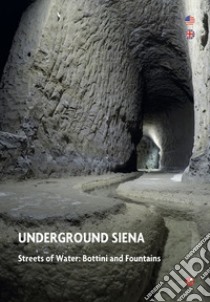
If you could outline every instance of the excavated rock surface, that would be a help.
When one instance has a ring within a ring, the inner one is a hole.
[[[128,49],[128,35],[125,29],[124,17],[120,15],[119,3],[103,1],[96,2],[76,1],[38,1],[34,5],[30,6],[24,15],[14,41],[9,60],[5,69],[2,83],[3,89],[1,96],[2,130],[13,133],[17,131],[26,133],[28,141],[27,155],[23,156],[29,163],[28,169],[36,175],[49,175],[69,171],[73,174],[84,173],[91,171],[101,172],[121,166],[128,162],[134,150],[134,132],[137,128],[139,117],[140,106],[138,96],[138,73],[133,61],[129,56]]]
[[[79,174],[94,172],[100,173],[109,170],[133,170],[136,166],[135,153],[136,146],[141,136],[142,112],[142,95],[147,101],[146,108],[153,111],[165,108],[172,108],[175,103],[184,103],[191,99],[190,72],[186,50],[186,43],[183,29],[184,23],[181,15],[182,7],[179,2],[169,1],[111,1],[83,1],[38,0],[29,6],[23,15],[2,77],[0,99],[0,142],[5,141],[8,134],[8,143],[11,134],[26,138],[27,144],[22,148],[13,149],[12,153],[6,149],[1,150],[1,175],[32,176],[54,176],[62,173]],[[145,98],[145,88],[148,96]]]

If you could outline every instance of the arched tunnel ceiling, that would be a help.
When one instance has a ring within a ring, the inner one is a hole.
[[[186,102],[193,102],[193,93],[191,71],[188,53],[188,49],[185,34],[185,30],[182,26],[174,28],[172,23],[170,23],[163,28],[164,24],[159,27],[153,23],[151,24],[143,24],[132,31],[129,44],[131,51],[131,53],[136,59],[140,68],[140,75],[143,81],[143,98],[144,110],[149,113],[161,111],[166,111],[174,107],[181,106]],[[183,24],[180,19],[180,24]]]
[[[144,112],[147,113],[162,112],[170,110],[173,110],[173,108],[183,107],[186,102],[193,102],[193,97],[192,92],[190,89],[190,82],[189,86],[185,85],[179,79],[174,77],[173,73],[169,70],[156,66],[158,67],[149,67],[145,68],[143,75],[144,83],[144,91],[143,95],[144,99]]]

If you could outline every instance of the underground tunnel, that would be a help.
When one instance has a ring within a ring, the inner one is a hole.
[[[143,302],[155,284],[159,284],[209,230],[209,183],[210,179],[209,108],[210,59],[209,40],[210,1],[185,0],[181,1],[164,0],[76,0],[26,0],[17,5],[9,1],[0,5],[1,10],[0,93],[0,209],[0,300],[7,302],[33,302],[37,301],[68,302]],[[38,235],[64,233],[69,238],[76,233],[104,234],[111,239],[114,232],[126,241],[90,244],[70,242],[32,242],[24,243],[17,240],[26,233]],[[189,14],[195,16],[195,38],[187,41],[185,17]],[[145,243],[127,242],[127,234],[144,234]],[[83,261],[97,257],[106,261]],[[60,262],[55,259],[67,259]],[[125,259],[140,259],[135,261]]]
[[[67,21],[66,12],[60,17],[63,7],[51,6],[48,1],[40,2],[25,1],[20,5],[12,8],[13,20],[7,35],[3,36],[4,41],[1,58],[1,74],[6,63],[1,85],[1,135],[4,146],[2,166],[3,174],[24,177],[54,176],[67,173],[74,175],[94,173],[102,173],[107,171],[130,172],[140,168],[137,163],[146,161],[140,157],[146,153],[140,151],[142,134],[152,140],[159,150],[159,158],[158,169],[165,171],[181,171],[187,167],[192,153],[194,131],[193,94],[190,63],[184,25],[179,14],[180,5],[173,5],[173,12],[177,17],[176,31],[167,17],[169,6],[162,6],[167,16],[158,21],[157,15],[144,16],[140,21],[137,16],[142,13],[140,7],[134,14],[132,5],[126,2],[123,4],[127,11],[127,16],[119,13],[118,2],[109,1],[97,9],[105,21],[109,17],[110,25],[103,28],[103,37],[97,30],[86,38],[87,28],[93,19],[97,25],[99,21],[88,15],[89,6],[85,6],[83,14],[88,14],[79,24],[82,13],[80,6],[74,18]],[[10,3],[4,5],[5,16],[2,22],[7,26]],[[47,18],[54,29],[44,26]],[[36,33],[31,34],[37,22]],[[148,11],[152,9],[152,4],[148,4]],[[13,47],[9,49],[14,35]],[[46,15],[49,10],[53,17]],[[22,19],[19,26],[20,17],[23,13]],[[21,77],[16,77],[17,72]],[[104,61],[105,52],[107,57]],[[71,26],[71,31],[67,31]]]
[[[139,146],[137,146],[140,169],[142,168],[147,170],[158,169],[162,171],[183,171],[188,166],[190,158],[192,154],[194,131],[194,121],[193,94],[191,82],[188,83],[188,91],[179,83],[179,79],[173,79],[173,73],[163,69],[150,70],[151,66],[148,73],[145,77],[146,89],[144,89],[145,93],[143,97],[143,131],[144,137],[150,140],[149,145],[147,142],[148,150],[144,142],[143,146],[144,152],[141,152],[141,145],[143,142],[141,139]],[[145,152],[147,152],[148,159],[141,157],[145,157]],[[141,161],[143,165],[141,168]],[[167,49],[165,51],[167,54]]]

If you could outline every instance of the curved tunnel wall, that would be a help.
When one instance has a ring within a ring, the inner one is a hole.
[[[25,151],[19,150],[11,156],[18,158],[16,170],[37,175],[54,175],[64,172],[72,174],[77,174],[95,172],[100,173],[110,170],[123,169],[126,165],[130,169],[134,169],[135,165],[132,160],[135,149],[135,144],[140,116],[141,103],[139,92],[141,84],[136,66],[133,59],[129,55],[127,30],[125,26],[125,16],[121,12],[121,3],[117,1],[62,1],[58,0],[48,1],[37,0],[24,14],[14,40],[10,56],[4,71],[2,82],[4,87],[1,93],[1,125],[4,141],[8,139],[5,133],[11,133],[16,136],[12,138],[17,145],[24,141],[26,146]]]
[[[151,116],[160,132],[163,145],[169,145],[171,133],[176,137],[176,133],[164,130],[170,123],[160,121],[160,117],[172,112],[174,120],[180,104],[185,109],[192,100],[191,76],[180,2],[170,1],[118,1],[110,0],[80,1],[38,0],[29,6],[24,14],[14,39],[9,58],[5,67],[1,85],[0,101],[1,159],[1,171],[8,175],[37,176],[54,176],[62,173],[79,174],[95,172],[100,173],[108,171],[127,171],[136,169],[136,147],[142,135],[143,114],[146,120]],[[171,165],[166,158],[162,166]],[[188,125],[192,133],[192,126],[190,121]],[[163,147],[169,152],[169,147]]]

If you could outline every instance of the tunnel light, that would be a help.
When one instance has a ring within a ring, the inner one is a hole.
[[[182,180],[182,175],[184,174],[181,173],[179,174],[175,174],[171,179],[172,181],[177,182],[181,182]]]
[[[162,150],[159,136],[157,134],[156,129],[155,131],[154,127],[149,128],[151,127],[149,127],[145,132],[145,134],[149,136],[160,150],[161,153]]]
[[[161,168],[162,152],[161,139],[157,131],[157,128],[151,125],[146,124],[145,126],[144,124],[143,130],[143,134],[149,137],[156,145],[159,149],[160,150],[159,153],[159,168],[156,170],[159,171],[161,170]]]

